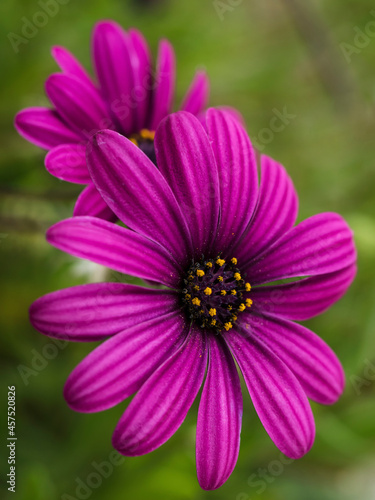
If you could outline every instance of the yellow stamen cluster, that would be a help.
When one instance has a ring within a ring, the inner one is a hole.
[[[155,131],[153,131],[146,129],[142,129],[139,134],[141,138],[151,140],[149,141],[153,141],[155,137]]]
[[[204,259],[192,262],[184,280],[184,287],[181,291],[184,304],[187,309],[187,314],[190,321],[194,321],[200,328],[208,328],[219,334],[234,328],[241,313],[252,306],[253,300],[245,296],[251,289],[250,283],[246,282],[237,266],[237,259],[233,257],[227,261],[218,254],[215,258]]]

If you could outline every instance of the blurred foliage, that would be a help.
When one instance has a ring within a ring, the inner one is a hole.
[[[14,114],[23,107],[47,104],[43,91],[44,79],[57,69],[50,55],[51,45],[65,45],[91,70],[89,45],[91,26],[101,18],[114,18],[126,28],[134,25],[145,33],[155,55],[159,38],[167,37],[175,47],[178,64],[177,103],[181,99],[197,67],[206,67],[212,84],[211,105],[229,104],[242,111],[249,132],[263,148],[287,167],[300,195],[300,220],[319,211],[338,211],[347,218],[355,232],[359,261],[358,277],[346,296],[327,313],[306,323],[333,347],[342,361],[347,375],[345,396],[334,407],[313,406],[317,427],[316,442],[311,452],[301,460],[280,466],[280,455],[261,426],[245,392],[241,451],[236,469],[226,484],[215,492],[202,492],[196,480],[194,449],[197,403],[193,407],[182,427],[168,443],[148,456],[125,460],[89,497],[95,499],[145,499],[292,500],[369,500],[375,498],[375,382],[366,371],[368,361],[375,363],[375,198],[374,111],[375,89],[375,40],[368,36],[347,62],[341,44],[354,44],[356,34],[375,19],[371,0],[271,0],[259,2],[157,0],[152,1],[84,0],[61,5],[58,13],[15,54],[8,39],[8,32],[20,34],[23,18],[31,19],[40,8],[38,1],[10,0],[0,3],[2,77],[0,81],[1,117],[0,182],[1,322],[1,360],[3,448],[0,454],[2,471],[7,471],[5,444],[7,385],[17,385],[17,494],[19,500],[56,500],[66,493],[76,498],[77,477],[86,482],[95,462],[107,461],[111,451],[111,434],[127,403],[100,414],[76,414],[66,406],[61,391],[68,373],[93,348],[92,344],[71,344],[58,349],[58,354],[40,371],[29,377],[25,386],[17,368],[20,364],[31,368],[32,359],[52,342],[34,331],[28,321],[28,306],[38,297],[53,290],[103,278],[103,272],[47,246],[43,234],[49,225],[71,214],[75,197],[80,189],[49,176],[43,166],[44,153],[18,136],[12,126]],[[275,110],[285,109],[296,117],[265,145],[261,140]],[[229,6],[220,18],[218,12],[223,4]],[[14,498],[4,488],[2,498]],[[268,477],[259,478],[265,468]]]

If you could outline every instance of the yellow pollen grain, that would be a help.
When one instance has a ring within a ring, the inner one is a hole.
[[[211,316],[215,316],[216,314],[216,310],[215,308],[211,308],[209,311],[209,315]]]
[[[220,276],[217,278],[219,282],[222,282],[223,281],[223,277],[221,276]]]
[[[231,322],[228,322],[224,324],[224,329],[225,327],[226,331],[229,331],[233,326]]]
[[[223,259],[218,258],[216,261],[216,262],[220,267],[224,265],[225,264],[225,260]]]
[[[191,296],[190,294],[186,294],[185,296],[188,300],[189,298],[190,300]]]
[[[216,319],[212,319],[210,324],[212,325],[210,326],[215,326],[216,324]]]
[[[130,138],[129,140],[134,144],[137,146],[138,146],[138,141],[134,138]]]
[[[203,270],[199,270],[199,268],[196,272],[196,273],[198,277],[203,277],[205,274]]]
[[[155,132],[147,129],[142,129],[140,132],[140,136],[144,139],[154,140],[155,134]]]
[[[232,291],[231,289],[231,294],[234,295],[238,294],[237,293],[235,289],[233,289]]]
[[[199,313],[204,314],[204,310],[203,309],[199,311],[201,312]]]
[[[230,311],[232,310],[232,306],[230,305],[226,308]]]
[[[237,261],[238,262],[236,258],[232,258],[231,260],[232,264],[237,265]]]
[[[242,312],[243,311],[244,311],[246,307],[245,304],[241,303],[238,308],[238,310]]]
[[[252,299],[249,299],[249,298],[245,300],[246,304],[247,307],[251,307],[251,306],[253,303]]]
[[[193,275],[188,275],[188,280],[193,280]]]
[[[207,262],[206,265],[208,268],[212,268],[213,265],[212,262]]]
[[[236,315],[232,315],[232,321],[236,321],[237,320],[237,316]]]
[[[245,290],[249,292],[251,289],[251,287],[250,283],[246,283],[245,286]]]
[[[221,295],[224,296],[225,296],[227,292],[225,290],[221,290]]]
[[[193,288],[194,291],[199,291],[200,289],[198,285],[195,285]]]
[[[212,293],[212,289],[208,287],[204,290],[204,294],[207,295],[211,295]]]
[[[195,296],[192,300],[193,305],[195,305],[199,306],[201,303],[200,299],[196,297]]]
[[[242,280],[241,279],[241,277],[240,272],[239,274],[238,272],[234,274],[234,278],[238,281]]]

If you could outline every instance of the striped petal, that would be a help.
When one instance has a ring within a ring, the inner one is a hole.
[[[301,321],[309,319],[325,311],[343,296],[352,282],[356,274],[356,265],[352,265],[341,270],[332,273],[320,275],[290,283],[282,285],[269,286],[256,288],[252,289],[251,296],[253,300],[252,310],[262,314],[264,313],[282,317],[286,319]]]
[[[232,355],[220,336],[216,337],[211,335],[208,339],[209,343],[209,361],[207,374],[198,411],[196,456],[198,480],[201,487],[206,490],[210,490],[218,488],[228,479],[236,464],[239,450],[242,413],[242,402],[241,387],[236,367]]]
[[[354,244],[352,231],[342,217],[335,213],[322,213],[305,220],[289,231],[282,237],[266,252],[245,268],[252,284],[264,283],[285,278],[302,276],[312,276],[336,272],[354,264],[356,259],[356,252]]]
[[[343,370],[339,360],[330,347],[319,337],[313,332],[301,325],[280,318],[248,314],[244,320],[249,326],[252,335],[265,344],[293,372],[308,397],[321,404],[331,404],[337,401],[344,389],[345,379]]]
[[[78,197],[74,208],[73,215],[76,216],[85,216],[87,215],[114,222],[118,219],[108,206],[99,193],[94,184],[90,183],[81,193]]]
[[[95,135],[90,143],[87,153],[87,162],[92,178],[104,200],[113,211],[127,226],[150,239],[161,244],[171,252],[179,262],[185,263],[191,254],[191,247],[190,234],[183,214],[169,185],[160,172],[142,151],[130,141],[121,135],[111,131],[103,131]]]
[[[74,341],[97,341],[154,318],[165,315],[174,310],[178,310],[178,302],[174,292],[149,289],[122,283],[96,283],[81,285],[57,291],[46,295],[36,300],[30,308],[30,316],[31,322],[36,329],[47,336]]]
[[[157,59],[156,72],[154,86],[154,92],[152,98],[152,110],[149,128],[155,131],[161,120],[171,112],[175,88],[176,68],[175,54],[172,45],[166,40],[161,40],[159,47]]]
[[[220,191],[221,214],[222,214],[215,245],[218,252],[226,251],[222,254],[226,257],[232,246],[236,244],[244,232],[252,216],[257,201],[258,189],[258,178],[256,161],[254,151],[246,132],[239,122],[234,119],[231,114],[223,110],[211,109],[207,110],[206,122],[209,136],[218,168]]]
[[[239,332],[232,330],[224,337],[232,351],[242,372],[251,398],[262,424],[272,440],[282,453],[293,459],[300,458],[309,451],[313,443],[315,435],[315,427],[312,412],[306,395],[302,387],[294,375],[284,363],[261,341],[253,335],[249,335],[248,330],[238,328]]]
[[[59,114],[72,129],[81,135],[88,137],[92,136],[96,131],[107,128],[114,128],[107,111],[105,104],[97,90],[80,79],[78,77],[66,74],[53,74],[46,80],[46,92],[51,101],[55,106]]]
[[[129,328],[107,340],[88,355],[73,371],[67,380],[64,390],[64,396],[70,407],[76,411],[85,412],[93,412],[102,411],[116,405],[138,390],[156,369],[176,351],[186,335],[184,324],[177,311],[161,316]]]
[[[246,233],[235,250],[236,256],[243,266],[246,266],[254,256],[258,256],[294,226],[297,217],[298,209],[298,198],[292,182],[283,166],[269,157],[263,155],[261,158],[261,179],[258,203],[253,219],[250,224]]]
[[[91,178],[87,169],[85,153],[86,149],[85,145],[79,144],[63,144],[52,149],[45,157],[45,165],[48,172],[59,179],[70,182],[80,184],[87,184],[91,182]]]
[[[197,394],[202,383],[207,363],[206,342],[204,335],[193,327],[185,343],[160,366],[141,388],[132,401],[121,418],[114,432],[113,439],[113,446],[122,454],[128,456],[137,456],[151,452],[166,442],[177,430],[181,425]]]
[[[15,116],[15,127],[20,135],[30,142],[40,147],[48,150],[65,143],[77,143],[82,140],[82,136],[78,134],[68,126],[63,121],[57,112],[51,109],[40,107],[33,107],[22,110]]]
[[[179,205],[183,212],[191,234],[195,255],[200,257],[202,253],[208,252],[216,236],[219,219],[220,204],[219,181],[217,168],[211,147],[207,136],[202,126],[194,116],[185,112],[178,112],[169,116],[159,125],[155,138],[155,148],[158,168],[171,187]]]
[[[179,277],[176,271],[176,264],[172,262],[170,254],[159,245],[132,231],[103,220],[91,217],[75,217],[60,222],[51,227],[47,233],[47,241],[61,250],[77,257],[87,259],[120,272],[173,287],[176,286]]]
[[[93,55],[96,71],[104,99],[107,103],[109,109],[115,118],[123,133],[126,135],[133,133],[135,124],[134,115],[135,111],[132,101],[132,93],[134,86],[134,80],[131,59],[132,46],[128,35],[118,24],[112,21],[102,21],[97,24],[94,30],[92,46],[93,48]]]
[[[195,76],[189,89],[183,101],[180,109],[184,111],[190,112],[196,116],[206,108],[208,102],[209,94],[209,81],[207,75],[204,71],[198,71]]]

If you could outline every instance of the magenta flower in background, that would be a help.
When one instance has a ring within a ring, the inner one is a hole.
[[[245,130],[223,110],[207,111],[207,132],[192,114],[181,112],[168,116],[158,128],[154,139],[158,168],[130,141],[112,130],[99,132],[90,141],[87,159],[93,181],[108,205],[127,228],[92,217],[77,217],[60,222],[49,230],[47,237],[51,244],[73,255],[91,260],[115,270],[163,285],[162,290],[117,283],[90,284],[54,292],[39,299],[31,306],[31,320],[36,329],[49,336],[77,341],[106,340],[82,361],[69,376],[63,393],[68,403],[75,411],[92,412],[105,410],[136,394],[119,421],[113,436],[113,445],[122,455],[135,456],[151,452],[168,440],[181,425],[200,388],[204,384],[198,412],[196,454],[198,480],[203,489],[216,489],[225,482],[234,468],[239,451],[242,408],[240,381],[235,362],[240,368],[258,416],[273,442],[287,457],[301,458],[313,445],[315,430],[314,421],[308,398],[323,404],[336,402],[344,387],[344,374],[337,356],[315,333],[293,321],[308,319],[324,311],[345,293],[356,273],[356,254],[351,231],[342,217],[334,213],[322,213],[295,225],[298,201],[292,182],[282,166],[267,156],[261,156],[261,180],[259,189],[255,156]],[[284,278],[296,278],[285,284],[273,283]]]
[[[70,182],[87,185],[77,201],[73,215],[90,215],[112,220],[113,215],[92,184],[85,160],[86,141],[98,130],[110,128],[130,138],[155,162],[155,155],[153,141],[155,131],[160,121],[171,112],[175,89],[176,64],[173,48],[167,40],[160,41],[155,72],[153,74],[150,50],[141,33],[131,28],[127,34],[116,22],[104,21],[98,23],[94,29],[92,47],[93,59],[99,86],[94,83],[85,70],[69,51],[61,47],[54,47],[51,53],[63,72],[50,75],[46,82],[46,92],[54,108],[33,107],[22,110],[16,117],[15,126],[18,132],[30,142],[50,151],[46,157],[45,164],[48,171],[57,178]],[[198,71],[181,105],[181,109],[199,116],[206,106],[209,92],[209,82],[204,72]]]

